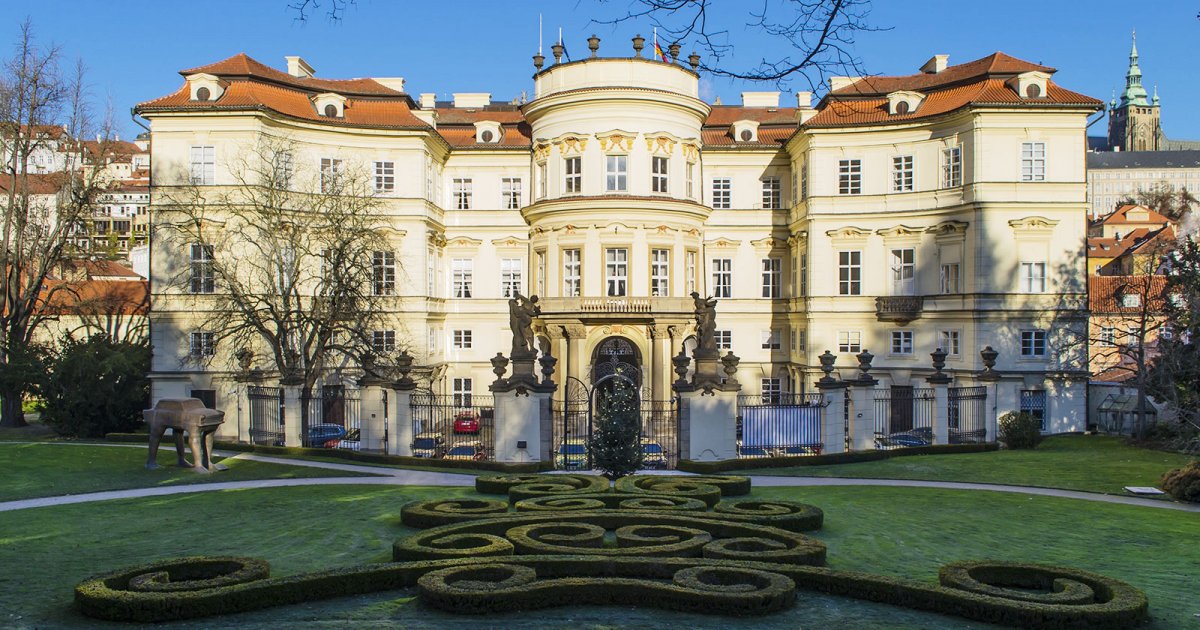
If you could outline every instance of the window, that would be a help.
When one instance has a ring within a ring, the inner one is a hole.
[[[893,295],[913,295],[915,291],[915,250],[910,248],[891,250],[891,265],[893,289]]]
[[[1141,295],[1134,293],[1125,293],[1121,295],[1121,305],[1125,308],[1139,308],[1141,305]]]
[[[790,179],[790,203],[793,205],[797,203],[798,199],[799,183],[798,185],[799,177],[799,172],[793,169]]]
[[[335,191],[337,186],[337,180],[342,172],[342,160],[333,158],[321,158],[320,163],[320,185],[322,193],[330,193]]]
[[[839,353],[857,353],[861,352],[861,331],[838,331],[838,348]]]
[[[941,265],[940,273],[941,293],[946,294],[954,294],[960,292],[960,270],[959,263],[946,263]]]
[[[201,87],[196,90],[195,94],[196,100],[201,101],[207,101],[210,99],[211,93],[208,87]],[[40,155],[39,160],[40,162]]]
[[[696,164],[697,163],[688,161],[686,165],[685,178],[685,193],[688,198],[695,198],[694,188]]]
[[[913,352],[913,332],[908,330],[891,331],[891,353],[899,355],[911,355]]]
[[[765,209],[779,209],[782,207],[781,184],[779,177],[764,177],[762,180],[762,207]]]
[[[516,296],[521,293],[523,286],[523,260],[518,258],[505,258],[500,260],[501,274],[501,295],[505,298],[511,298]]]
[[[547,193],[547,166],[545,162],[542,162],[537,164],[538,191],[538,198],[541,199],[546,197]]]
[[[800,174],[800,199],[807,199],[808,193],[808,173],[807,164],[802,164]]]
[[[711,201],[713,209],[727,209],[731,208],[731,179],[727,178],[717,178],[712,180],[712,188]]]
[[[714,333],[714,338],[717,349],[721,351],[732,351],[732,332],[728,330],[716,330]]]
[[[958,356],[961,354],[960,339],[960,333],[956,330],[944,330],[939,332],[939,348],[944,351],[950,356]]]
[[[439,338],[440,330],[433,328],[429,328],[427,331],[427,341],[428,353],[431,358],[436,356],[438,354],[439,342]]]
[[[568,249],[563,251],[564,280],[563,291],[564,296],[569,297],[575,297],[581,295],[581,263],[580,250],[576,249]]]
[[[628,249],[606,249],[606,268],[607,296],[622,297],[627,295],[628,265]]]
[[[781,266],[782,262],[780,258],[767,258],[762,260],[762,297],[767,298],[777,298],[781,297]]]
[[[1045,266],[1047,265],[1043,262],[1022,262],[1020,279],[1021,285],[1021,292],[1026,293],[1043,293],[1046,289]]]
[[[582,192],[582,158],[577,156],[564,159],[565,172],[564,185],[564,192],[568,194]]]
[[[436,256],[434,248],[428,248],[426,259],[426,294],[430,297],[435,297],[436,285],[435,277],[436,273]]]
[[[807,281],[807,252],[800,253],[799,286],[799,295],[803,297],[807,295],[807,290],[808,286]]]
[[[212,332],[190,332],[189,355],[193,357],[211,357],[215,355],[215,334]]]
[[[1046,356],[1046,332],[1042,330],[1025,330],[1021,332],[1021,357],[1041,358]]]
[[[857,159],[839,160],[839,194],[844,195],[854,195],[861,194],[862,175],[861,174],[861,160]]]
[[[1106,326],[1101,328],[1099,335],[1099,345],[1104,346],[1115,346],[1115,328]]]
[[[433,175],[434,171],[433,164],[431,159],[427,159],[425,163],[425,197],[433,202],[436,191],[434,185],[434,179]]]
[[[761,349],[777,350],[781,349],[781,334],[780,330],[774,329],[772,330],[763,330],[761,337]]]
[[[627,190],[627,156],[621,155],[610,155],[606,157],[606,192],[622,192]]]
[[[458,349],[472,349],[473,334],[471,330],[452,330],[452,338],[453,348]]]
[[[374,295],[395,295],[395,281],[396,273],[395,254],[391,251],[374,251],[372,261],[373,283],[372,290]]]
[[[892,192],[910,192],[914,190],[914,159],[912,155],[906,156],[896,156],[892,158]]]
[[[659,297],[668,296],[670,292],[669,271],[670,251],[666,249],[654,249],[651,253],[651,296],[655,296]]]
[[[712,273],[714,297],[719,298],[731,298],[732,290],[732,259],[712,259]]]
[[[687,291],[689,295],[693,292],[697,292],[697,253],[694,251],[688,251],[685,255],[686,268],[685,271],[686,275]]]
[[[190,249],[190,293],[196,294],[207,293],[213,293],[215,289],[215,274],[213,258],[214,251],[212,245],[193,243]]]
[[[861,251],[843,251],[838,253],[839,259],[839,295],[861,295]]]
[[[372,333],[372,350],[377,354],[388,354],[394,352],[396,347],[396,332],[393,330],[374,330]]]
[[[451,263],[452,271],[452,297],[457,298],[471,298],[473,294],[473,259],[453,259]]]
[[[941,183],[943,188],[957,187],[962,185],[962,166],[961,147],[956,146],[942,149],[942,174]]]
[[[394,162],[388,161],[376,161],[374,164],[374,179],[375,191],[381,193],[393,192],[395,190],[394,167]]]
[[[1045,181],[1045,143],[1041,142],[1022,142],[1021,165],[1021,181]]]
[[[523,190],[521,178],[502,178],[502,204],[504,209],[519,209],[521,205],[522,194]]]
[[[1045,421],[1047,396],[1045,390],[1021,390],[1020,397],[1020,412],[1029,414],[1040,420],[1042,432],[1047,430]]]
[[[778,378],[761,378],[761,400],[763,404],[780,404],[782,397],[782,381]]]
[[[472,208],[473,184],[471,178],[454,178],[452,181],[452,192],[454,203],[454,207],[459,210],[468,210]]]
[[[652,192],[663,193],[668,193],[668,178],[669,160],[665,157],[652,157],[652,175],[651,180],[652,188]]]
[[[337,117],[338,113],[338,109],[337,106],[331,103],[332,104],[327,104],[324,108],[324,116],[329,117]]]
[[[192,146],[190,153],[190,179],[192,185],[213,185],[215,181],[215,150],[213,146]]]
[[[280,150],[273,155],[272,160],[273,182],[271,182],[272,186],[277,189],[290,189],[293,172],[293,156],[290,151]],[[142,214],[140,206],[138,214]]]
[[[535,254],[536,258],[536,294],[540,296],[545,295],[546,256],[544,252],[538,252]]]
[[[471,378],[454,378],[452,381],[452,397],[454,406],[459,407],[472,407],[473,382]]]

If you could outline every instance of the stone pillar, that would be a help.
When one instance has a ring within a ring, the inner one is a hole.
[[[542,380],[534,374],[535,353],[517,352],[511,362],[514,371],[511,377],[504,377],[509,361],[499,352],[491,361],[497,378],[488,388],[493,392],[495,409],[494,460],[501,462],[543,462],[549,457],[551,421],[550,400],[557,387],[552,378],[557,359],[544,356],[540,359]]]
[[[865,349],[855,357],[859,360],[859,375],[854,381],[848,382],[849,388],[848,394],[851,398],[851,414],[849,431],[850,441],[850,449],[856,451],[869,451],[875,448],[875,421],[874,386],[879,382],[868,374],[874,355]]]
[[[689,361],[683,349],[673,360],[675,370],[679,377],[674,386],[680,397],[680,458],[696,461],[716,461],[737,458],[736,431],[737,399],[740,387],[735,375],[739,359],[730,351],[725,357],[709,356],[700,351],[696,351],[697,367],[690,383],[684,380],[688,367]],[[723,383],[717,371],[717,363],[723,364],[725,377]]]
[[[249,387],[257,385],[258,380],[247,375],[240,375],[236,377],[237,387],[236,401],[237,411],[236,415],[237,423],[237,441],[241,443],[250,443],[250,417],[251,407],[248,395]],[[230,414],[226,413],[227,423]]]
[[[411,369],[413,358],[404,351],[397,359],[397,369],[401,375],[399,379],[391,383],[393,394],[390,406],[390,424],[387,430],[387,452],[392,455],[407,456],[412,456],[412,444],[414,439],[412,409],[412,396],[416,389],[416,383],[408,375]]]
[[[933,390],[934,395],[932,425],[934,444],[949,444],[948,407],[949,403],[948,390],[952,378],[942,371],[945,365],[946,352],[940,348],[931,353],[932,363],[936,373],[926,379]]]
[[[828,403],[824,409],[822,428],[823,453],[834,454],[845,452],[846,423],[845,418],[845,404],[847,393],[846,382],[836,379],[832,375],[834,363],[837,358],[827,350],[819,358],[824,375],[816,384]]]
[[[988,442],[995,442],[998,437],[998,431],[997,422],[1001,407],[999,399],[1000,391],[999,383],[1000,375],[993,369],[999,354],[991,346],[987,346],[980,352],[985,368],[978,376],[978,380],[985,384],[986,390],[986,398],[984,407],[986,435],[984,439]]]
[[[386,440],[387,428],[383,402],[384,380],[377,377],[365,377],[359,380],[360,394],[360,443],[362,451],[371,452],[382,452],[388,447]]]
[[[284,395],[283,418],[283,428],[286,447],[303,447],[302,404],[300,399],[302,385],[292,380],[283,379],[280,383]]]

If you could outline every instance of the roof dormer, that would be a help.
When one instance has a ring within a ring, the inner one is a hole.
[[[1050,75],[1047,73],[1039,71],[1029,71],[1018,75],[1007,82],[1010,88],[1014,89],[1019,96],[1024,99],[1039,99],[1047,97],[1047,86]]]
[[[224,83],[217,77],[213,75],[205,73],[197,73],[185,77],[189,87],[190,100],[195,101],[214,101],[220,98],[224,91]]]
[[[757,121],[743,119],[734,122],[731,126],[732,134],[735,142],[755,142],[759,139],[757,134],[759,125]]]
[[[347,100],[345,97],[335,93],[322,93],[311,97],[315,108],[319,115],[330,118],[343,118]]]
[[[917,92],[905,90],[900,90],[888,94],[888,110],[890,115],[902,115],[915,113],[926,96]]]
[[[495,144],[499,143],[503,135],[503,129],[499,122],[486,120],[474,122],[476,142],[480,144]]]

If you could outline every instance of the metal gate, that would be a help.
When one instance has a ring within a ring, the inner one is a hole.
[[[973,387],[949,387],[947,416],[949,428],[949,444],[982,443],[987,440],[985,411],[986,407],[986,386],[975,386]]]
[[[823,394],[794,394],[785,392],[767,395],[739,395],[736,431],[737,457],[742,458],[759,458],[775,456],[819,455],[823,448],[823,416],[828,402]]]
[[[361,402],[359,389],[348,389],[341,385],[324,385],[313,396],[301,398],[302,412],[302,442],[304,446],[315,448],[338,448],[350,450],[361,450]]]
[[[249,433],[252,444],[272,446],[283,446],[285,438],[283,424],[283,389],[275,387],[248,386],[249,420]]]
[[[493,397],[469,394],[437,395],[421,393],[411,397],[413,443],[411,445],[413,456],[435,459],[466,460],[484,461],[494,459],[494,440],[495,430]]]
[[[563,470],[590,470],[594,466],[589,446],[595,425],[595,410],[601,397],[607,389],[604,385],[619,381],[636,388],[636,380],[620,372],[608,372],[596,379],[591,388],[576,377],[568,377],[563,392],[563,399],[552,400],[553,430],[553,459],[555,468]],[[679,436],[679,409],[678,398],[663,400],[649,399],[645,392],[638,388],[638,408],[641,419],[638,438],[643,452],[642,467],[648,469],[674,469],[677,465],[680,453]]]
[[[875,445],[877,449],[890,449],[931,445],[933,441],[932,423],[935,403],[933,389],[894,385],[887,389],[875,389]]]

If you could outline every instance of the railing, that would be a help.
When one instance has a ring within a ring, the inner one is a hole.
[[[811,455],[820,454],[823,448],[823,424],[825,409],[828,403],[822,394],[771,393],[756,395],[738,395],[738,410],[736,426],[737,454],[739,458],[756,458],[778,456]]]
[[[949,388],[949,393],[947,413],[949,433],[949,444],[983,443],[987,440],[986,417],[986,387],[982,386]]]
[[[882,296],[876,298],[876,313],[878,321],[884,321],[905,323],[919,318],[923,308],[923,296]]]
[[[645,400],[640,402],[641,424],[640,441],[643,453],[642,467],[648,469],[674,469],[677,465],[680,453],[678,403],[677,399],[673,398],[668,400]]]
[[[415,394],[411,400],[413,442],[411,448],[414,456],[437,459],[468,460],[482,461],[494,459],[495,415],[493,397],[468,394],[443,395]]]
[[[357,390],[348,390],[340,386],[334,386],[320,389],[315,396],[301,398],[302,429],[301,440],[304,446],[314,448],[337,448],[356,451],[361,449],[361,401]]]
[[[543,314],[559,313],[586,314],[640,314],[663,313],[690,313],[695,309],[691,298],[669,297],[559,297],[557,298],[542,298],[539,303]]]
[[[875,445],[877,449],[892,449],[919,446],[927,446],[933,444],[933,435],[934,393],[932,388],[915,388],[904,386],[894,386],[889,389],[875,389],[874,405],[875,419]]]
[[[283,404],[282,389],[275,387],[249,386],[247,394],[249,405],[249,431],[250,439],[253,444],[272,446],[283,446],[285,442],[282,408]]]

